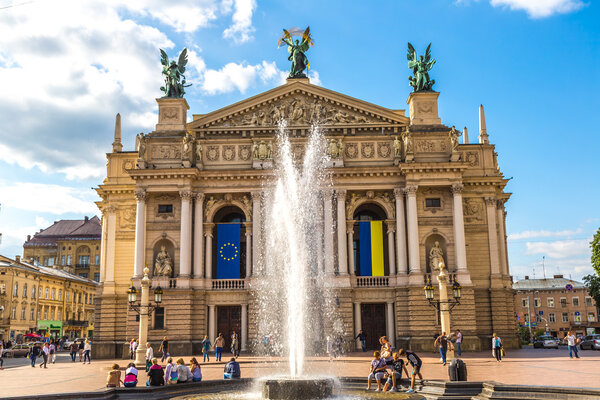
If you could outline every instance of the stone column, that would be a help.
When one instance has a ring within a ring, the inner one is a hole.
[[[333,224],[332,201],[332,190],[328,189],[323,190],[324,212],[324,253],[325,273],[329,275],[334,275],[333,234]]]
[[[134,270],[134,277],[138,278],[142,277],[143,270],[145,262],[145,208],[146,194],[145,190],[139,190],[135,192],[136,202],[136,218],[135,237]]]
[[[354,221],[347,221],[346,224],[347,239],[348,257],[348,267],[351,275],[354,277],[356,273],[355,268],[354,252],[353,243]]]
[[[455,243],[456,262],[457,272],[467,271],[466,250],[466,245],[464,228],[463,207],[462,193],[463,189],[463,184],[454,184],[451,188],[453,195],[453,223]]]
[[[506,248],[505,244],[506,238],[505,234],[504,211],[504,199],[497,200],[497,211],[496,209],[498,228],[498,244],[500,251],[500,269],[502,274],[508,275],[508,262]]]
[[[180,260],[179,277],[190,277],[191,273],[191,246],[192,230],[191,217],[192,219],[191,210],[191,202],[193,195],[191,191],[187,190],[180,191],[181,201],[181,211],[180,234]]]
[[[499,256],[498,239],[496,216],[496,198],[484,198],[486,205],[487,216],[488,232],[488,236],[490,259],[491,275],[500,275],[500,265]]]
[[[241,304],[241,335],[240,333],[241,339],[241,351],[246,351],[247,349],[247,337],[248,333],[247,324],[247,310],[248,304]]]
[[[386,303],[386,313],[387,317],[386,324],[387,330],[386,334],[392,346],[395,347],[395,335],[394,312],[394,304],[391,300]]]
[[[105,214],[104,209],[102,214],[103,214],[101,223],[101,227],[102,231],[101,236],[100,269],[100,281],[101,283],[105,281],[105,276],[106,250],[107,228],[107,220],[106,222],[107,217]],[[65,295],[66,298],[66,292]]]
[[[148,276],[149,270],[148,268],[144,268],[144,274],[141,283],[140,315],[139,316],[139,328],[138,347],[136,351],[136,358],[135,362],[137,366],[143,365],[144,364],[148,331],[149,319],[148,310],[149,304],[150,280]]]
[[[117,208],[113,205],[109,205],[106,209],[107,226],[106,243],[106,260],[104,268],[105,270],[105,282],[114,282],[115,256],[116,232],[116,212]]]
[[[205,275],[206,279],[212,279],[212,244],[213,232],[214,224],[210,223],[205,223],[204,225],[205,245],[206,243],[205,256]]]
[[[338,269],[339,275],[348,275],[347,249],[346,238],[346,217],[345,208],[346,190],[340,189],[336,190],[337,206],[337,228],[338,250]]]
[[[207,334],[211,343],[214,343],[215,337],[215,328],[216,324],[215,311],[215,305],[213,304],[209,304],[208,307],[208,330]]]
[[[253,261],[251,267],[249,271],[247,271],[247,276],[249,277],[257,273],[257,271],[260,271],[260,263],[261,257],[260,257],[261,229],[260,231],[261,223],[261,192],[257,191],[251,193],[252,199],[252,206],[253,204],[252,215],[253,220],[252,222],[253,250]]]
[[[246,223],[246,230],[245,234],[246,240],[246,276],[244,277],[250,277],[250,276],[252,269],[252,236],[250,224]]]
[[[396,276],[395,255],[395,248],[394,233],[396,229],[395,225],[395,221],[389,219],[386,223],[387,228],[388,242],[389,276]]]
[[[203,251],[203,207],[204,193],[197,193],[195,198],[194,225],[194,253],[193,273],[195,279],[204,278],[203,264],[204,266]]]
[[[396,240],[397,264],[397,274],[408,274],[406,239],[406,231],[403,190],[397,187],[394,191],[396,211]]]
[[[408,249],[410,273],[421,273],[419,250],[418,228],[417,209],[417,202],[416,200],[417,188],[416,184],[415,185],[407,186],[405,190],[407,198],[407,217],[408,239]]]
[[[361,303],[359,302],[354,302],[354,315],[355,329],[354,336],[356,337],[359,333],[362,328],[361,315]],[[359,339],[356,339],[356,347],[357,351],[358,349],[362,350],[362,346]]]

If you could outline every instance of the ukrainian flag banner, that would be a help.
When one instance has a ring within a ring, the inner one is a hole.
[[[384,276],[383,237],[383,221],[359,221],[359,248],[360,276]]]
[[[216,279],[240,279],[240,246],[241,224],[231,224],[217,224],[217,264]]]

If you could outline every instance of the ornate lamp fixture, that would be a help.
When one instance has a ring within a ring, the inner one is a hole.
[[[138,291],[134,286],[132,281],[132,284],[127,293],[128,293],[129,310],[135,311],[139,315],[145,313],[149,316],[153,313],[156,308],[159,307],[162,302],[162,296],[164,292],[160,286],[156,287],[153,292],[154,298],[154,304],[139,304],[137,301],[137,297]],[[146,290],[145,289],[142,285],[142,290]],[[147,290],[152,289],[149,286]]]

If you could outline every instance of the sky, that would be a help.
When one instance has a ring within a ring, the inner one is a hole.
[[[510,272],[519,279],[526,275],[541,277],[561,273],[576,280],[591,272],[589,241],[600,225],[599,146],[600,40],[598,0],[495,0],[311,1],[293,2],[249,0],[56,0],[52,1],[0,0],[0,234],[0,254],[12,257],[21,253],[25,237],[59,220],[100,214],[93,201],[99,200],[93,188],[102,183],[106,172],[106,153],[111,150],[116,112],[122,115],[124,149],[132,151],[136,133],[152,131],[157,119],[157,103],[162,82],[159,47],[174,58],[184,46],[189,49],[187,100],[193,113],[206,113],[283,84],[289,66],[286,49],[276,47],[283,28],[310,26],[315,44],[308,52],[311,82],[390,109],[405,109],[410,90],[406,54],[407,42],[411,42],[420,54],[431,41],[436,64],[430,73],[440,94],[438,107],[443,124],[469,128],[471,142],[477,141],[479,104],[484,104],[490,142],[495,144],[501,170],[510,181],[505,190],[514,194],[506,204]]]

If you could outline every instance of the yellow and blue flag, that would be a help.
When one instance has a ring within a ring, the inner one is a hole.
[[[240,242],[241,228],[241,224],[217,224],[217,264],[216,279],[240,279],[241,275],[240,270],[241,247]]]
[[[360,276],[384,276],[383,228],[382,221],[359,221],[359,260]]]

